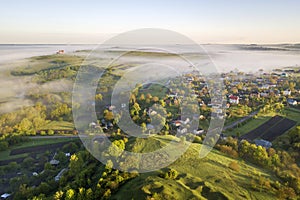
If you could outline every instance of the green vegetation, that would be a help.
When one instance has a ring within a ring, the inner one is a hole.
[[[48,123],[44,126],[40,127],[41,130],[55,130],[70,131],[74,130],[74,124],[70,122],[64,121],[52,121]]]
[[[106,165],[101,164],[77,143],[78,139],[65,138],[45,139],[29,139],[25,136],[64,134],[76,134],[73,123],[71,105],[71,92],[52,92],[42,93],[35,91],[29,91],[24,98],[31,101],[33,105],[0,116],[0,161],[22,158],[21,162],[11,162],[0,168],[0,175],[15,174],[0,181],[13,193],[15,199],[145,199],[276,199],[295,199],[300,193],[300,170],[297,164],[299,157],[299,126],[294,128],[287,133],[277,138],[273,148],[266,149],[246,141],[239,141],[231,137],[222,138],[207,157],[200,159],[199,154],[206,131],[200,134],[182,156],[167,168],[145,174],[121,172],[113,169],[114,164],[121,160],[127,169],[135,167],[135,161],[126,162],[122,156],[124,150],[140,153],[151,152],[166,146],[172,140],[178,141],[178,145],[186,144],[192,130],[182,129],[191,125],[181,117],[180,107],[185,106],[191,112],[200,111],[200,115],[193,116],[199,123],[199,128],[207,130],[211,116],[211,111],[219,108],[211,101],[209,91],[203,77],[190,74],[168,81],[169,89],[157,84],[137,85],[131,92],[129,102],[129,112],[133,121],[142,127],[141,135],[151,135],[148,139],[129,137],[119,129],[117,121],[122,119],[122,112],[118,105],[109,106],[112,91],[116,82],[120,79],[126,69],[135,65],[114,63],[103,74],[96,91],[95,100],[98,120],[90,124],[88,131],[110,135],[111,145],[106,153],[111,156]],[[226,114],[227,124],[245,117],[255,110],[259,111],[257,115],[231,129],[226,131],[226,135],[240,136],[259,126],[276,114],[300,122],[299,105],[290,106],[287,102],[287,98],[299,98],[300,82],[296,75],[289,79],[271,75],[260,77],[249,76],[247,81],[241,80],[243,73],[225,73],[225,91],[220,91],[226,95],[241,95],[240,102],[230,102]],[[65,79],[72,83],[83,60],[83,57],[66,55],[37,56],[29,60],[28,64],[14,69],[10,74],[14,76],[28,76],[36,84],[43,86],[48,82]],[[44,151],[49,144],[71,141],[56,152],[55,157],[54,152],[30,153],[25,152],[10,156],[11,151],[27,147],[37,147],[44,144]],[[128,56],[156,56],[174,56],[173,54],[140,52],[133,51]],[[195,100],[201,107],[187,103],[183,105],[184,95],[192,92],[196,95],[186,98],[191,102]],[[154,120],[163,126],[161,130],[154,130],[148,126]],[[272,90],[264,89],[264,83],[277,85]],[[57,165],[48,163],[53,157],[61,162]],[[182,137],[178,138],[174,136],[178,129],[182,132]],[[18,170],[25,172],[21,177],[15,175]],[[158,155],[161,161],[171,155]],[[63,172],[58,180],[53,180],[59,172]],[[285,90],[290,90],[290,94],[281,96]],[[37,175],[30,175],[36,170],[41,173]],[[86,66],[98,72],[94,66]],[[64,153],[69,152],[73,155],[69,157]],[[144,162],[151,165],[151,159]]]
[[[234,136],[240,135],[241,136],[256,128],[264,123],[270,119],[271,119],[271,116],[257,116],[259,117],[252,118],[243,123],[239,124],[236,128],[230,129],[224,132],[227,134],[225,135]]]
[[[0,151],[0,160],[7,160],[16,158],[25,157],[29,154],[27,153],[14,155],[10,155],[10,152],[15,149],[20,149],[26,147],[32,147],[37,146],[50,144],[54,144],[58,143],[71,141],[78,140],[77,138],[50,138],[46,137],[48,138],[43,138],[29,139],[29,141],[19,144],[11,146],[5,150],[4,151]]]
[[[142,174],[138,177],[130,181],[120,189],[117,193],[112,195],[112,199],[145,199],[149,198],[162,199],[220,199],[275,199],[276,193],[276,189],[257,185],[258,189],[254,189],[251,185],[249,180],[252,180],[258,183],[260,176],[274,184],[278,179],[270,172],[254,166],[246,162],[228,157],[216,151],[211,152],[206,158],[202,159],[199,158],[199,150],[202,146],[199,144],[192,144],[188,151],[182,155],[180,159],[179,159],[169,166],[170,170],[164,169],[160,172],[153,172],[145,174]],[[239,172],[228,167],[233,162],[237,163],[240,167]],[[160,176],[162,174],[173,174],[169,172],[179,173],[178,176],[173,176],[170,180],[169,175]]]
[[[56,72],[63,72],[63,71],[68,69],[69,70],[78,69],[78,68],[81,64],[84,58],[82,57],[66,55],[61,55],[53,54],[55,55],[40,56],[31,58],[27,64],[28,65],[18,67],[12,71],[11,72],[12,75],[16,76],[33,75],[37,74],[43,78],[47,78],[43,81],[52,80],[54,79],[50,79],[52,74]],[[58,75],[55,79],[60,78],[64,78],[62,77],[58,77]],[[73,75],[75,74],[70,74]]]

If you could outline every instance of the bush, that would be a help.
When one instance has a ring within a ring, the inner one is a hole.
[[[164,174],[164,178],[167,179],[176,179],[178,175],[178,172],[176,170],[172,169],[171,169],[166,173]]]
[[[48,135],[54,135],[54,131],[50,129],[48,131]]]
[[[229,168],[233,170],[238,172],[240,169],[240,168],[239,164],[235,161],[231,162],[228,166]]]
[[[295,190],[294,192],[293,188],[287,187],[281,187],[278,191],[277,193],[277,197],[280,199],[292,199],[296,197]]]
[[[202,141],[202,138],[198,136],[195,136],[194,141],[192,142],[196,143],[200,143],[201,145]]]
[[[40,134],[41,136],[45,136],[46,134],[46,132],[45,131],[41,131]]]
[[[220,145],[220,151],[227,154],[228,155],[234,158],[237,158],[238,156],[238,152],[235,150],[230,146],[224,145]]]

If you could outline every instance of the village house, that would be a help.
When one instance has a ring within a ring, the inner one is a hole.
[[[283,93],[284,96],[288,96],[291,95],[291,90],[284,90]]]
[[[287,99],[287,102],[289,105],[293,105],[294,106],[298,104],[297,100],[292,99],[288,98],[290,99]]]
[[[58,54],[64,54],[66,52],[63,50],[59,50],[55,53]]]
[[[272,145],[272,143],[266,140],[260,139],[258,140],[256,140],[254,141],[257,146],[261,146],[265,148],[270,148]]]
[[[5,193],[1,195],[1,199],[6,199],[11,196],[11,194]]]
[[[234,95],[230,95],[229,98],[229,103],[234,104],[239,104],[239,97]]]

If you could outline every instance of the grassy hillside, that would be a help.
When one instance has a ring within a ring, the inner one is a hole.
[[[176,179],[166,179],[160,175],[166,173],[169,169],[163,169],[159,171],[143,174],[122,186],[118,192],[112,196],[112,199],[146,199],[151,197],[155,199],[276,199],[275,194],[275,189],[272,187],[277,180],[270,172],[266,171],[240,160],[233,159],[219,152],[214,150],[205,159],[200,159],[198,155],[201,145],[193,143],[190,147],[176,162],[169,166],[170,169],[175,169],[179,174]],[[141,142],[139,142],[138,152],[148,152],[163,146],[172,139],[170,136],[166,137],[162,136],[158,137],[154,136],[143,147]],[[236,162],[238,168],[229,168],[229,165]]]

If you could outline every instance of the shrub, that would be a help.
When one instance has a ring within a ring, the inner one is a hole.
[[[239,164],[235,161],[234,161],[230,163],[228,167],[233,170],[238,172],[240,169],[240,168]]]
[[[54,135],[54,131],[50,129],[48,131],[48,135]]]
[[[164,178],[167,179],[176,179],[178,175],[178,173],[175,169],[171,169],[166,173],[164,174]]]
[[[237,158],[238,156],[238,152],[235,150],[230,146],[224,145],[220,145],[220,151],[227,154],[228,155],[234,158]]]

